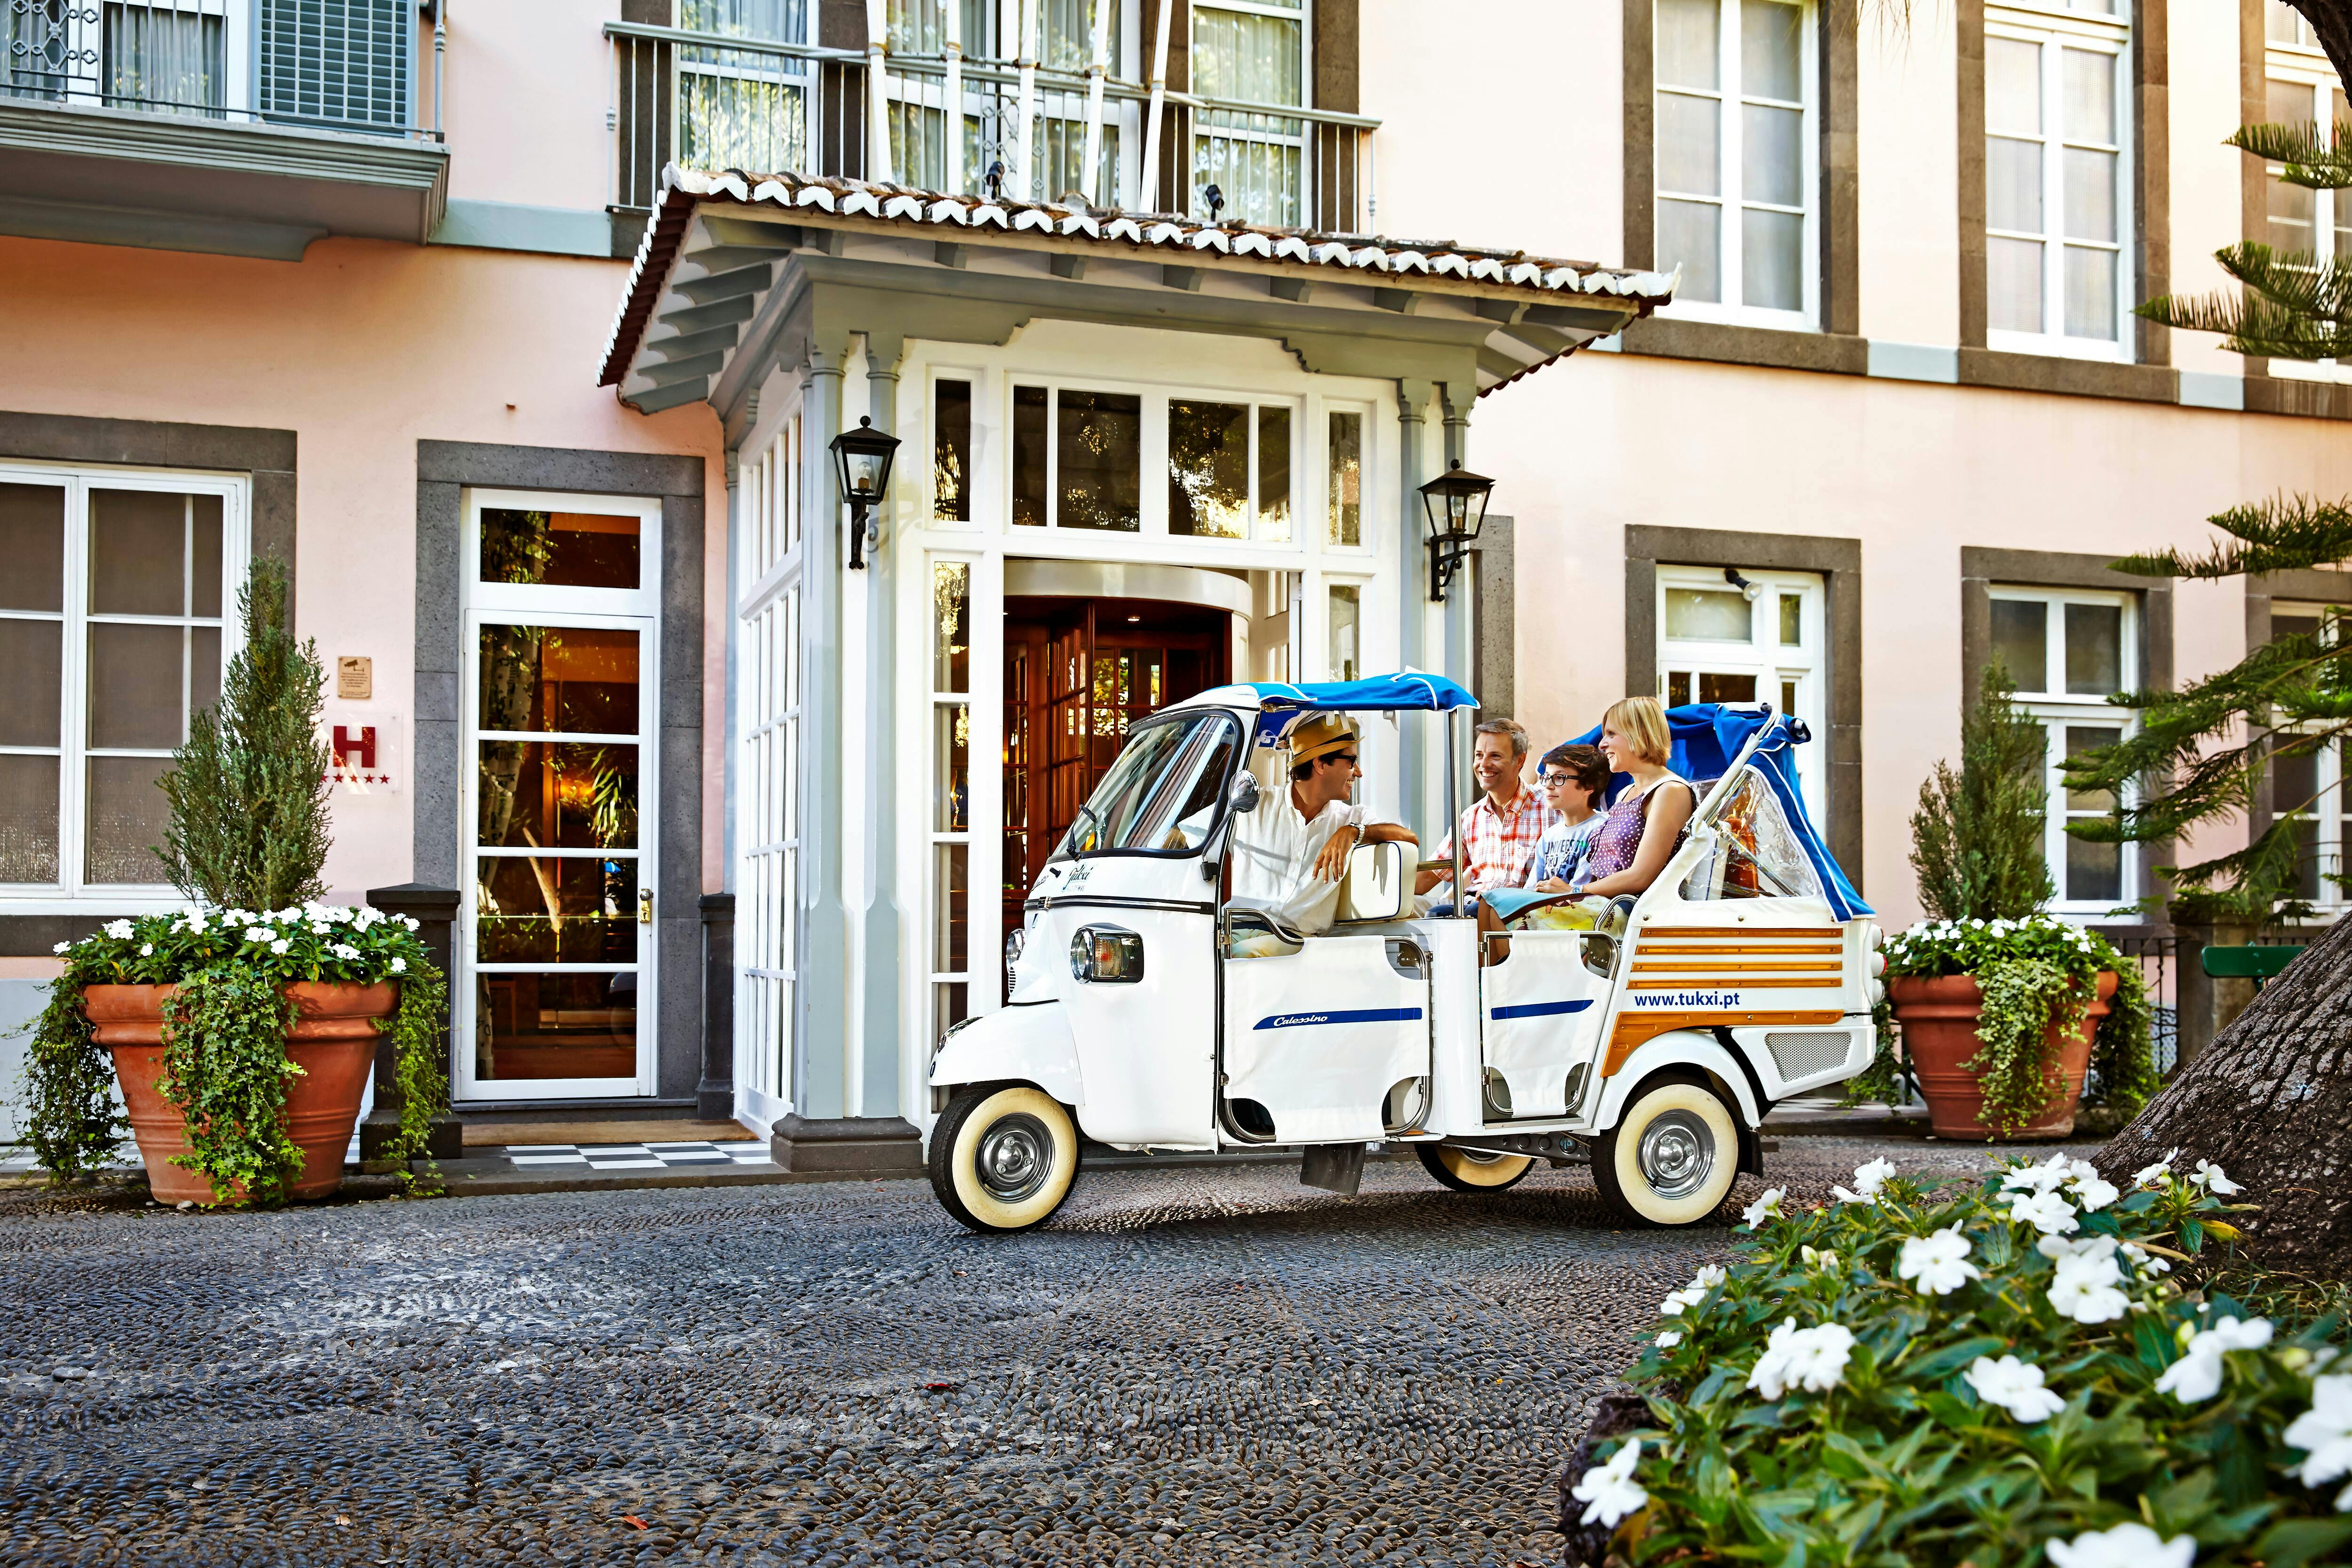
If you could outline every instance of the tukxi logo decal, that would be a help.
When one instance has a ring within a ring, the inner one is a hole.
[[[1263,1018],[1254,1026],[1254,1030],[1263,1030],[1324,1026],[1418,1021],[1424,1016],[1419,1007],[1397,1008],[1347,1010],[1323,1010],[1277,1014]]]
[[[1664,994],[1636,994],[1630,997],[1631,1005],[1637,1009],[1709,1010],[1740,1008],[1743,1005],[1741,994],[1736,991],[1684,991]]]

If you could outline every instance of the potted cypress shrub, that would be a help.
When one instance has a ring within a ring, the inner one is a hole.
[[[1938,1136],[1969,1140],[2063,1137],[2072,1132],[2088,1074],[2095,1067],[2103,1099],[2120,1110],[2136,1110],[2156,1088],[2148,1045],[2149,1010],[2140,975],[2104,938],[2042,912],[2056,890],[2043,858],[2045,734],[2011,706],[2012,686],[1996,664],[1964,719],[1960,767],[1940,763],[1922,787],[1911,858],[1928,920],[1889,940],[1886,949],[1888,999],[1912,1069]]]
[[[173,884],[194,902],[187,911],[115,921],[83,941],[57,947],[66,964],[35,1027],[29,1067],[32,1144],[57,1180],[88,1173],[116,1148],[124,1124],[107,1096],[109,1076],[118,1082],[155,1197],[164,1202],[243,1203],[324,1196],[336,1190],[381,1032],[394,1032],[405,1099],[400,1161],[421,1152],[431,1115],[446,1099],[437,1024],[446,988],[409,919],[317,903],[329,842],[330,756],[317,737],[325,677],[313,643],[297,643],[287,627],[288,576],[280,562],[257,560],[239,598],[245,644],[228,664],[218,705],[197,715],[162,785],[171,806],[166,845],[157,847]]]

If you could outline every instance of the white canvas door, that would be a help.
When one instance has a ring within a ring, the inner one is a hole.
[[[1383,1109],[1392,1088],[1431,1073],[1428,965],[1424,957],[1408,970],[1392,960],[1393,940],[1366,935],[1309,938],[1296,952],[1224,962],[1223,1097],[1229,1101],[1254,1100],[1271,1117],[1277,1142],[1322,1142],[1381,1139],[1384,1132]]]

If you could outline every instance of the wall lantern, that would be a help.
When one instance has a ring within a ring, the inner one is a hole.
[[[1464,469],[1456,458],[1446,473],[1421,487],[1429,529],[1431,600],[1443,603],[1450,582],[1466,560],[1482,524],[1494,480]]]
[[[884,498],[898,438],[872,427],[870,417],[861,417],[859,427],[838,434],[831,443],[841,501],[852,509],[849,569],[864,570],[866,548],[878,545],[878,522],[875,514]]]

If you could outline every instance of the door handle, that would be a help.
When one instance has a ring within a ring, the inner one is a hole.
[[[653,921],[653,895],[650,889],[641,889],[638,897],[637,920],[640,924],[650,925]]]

